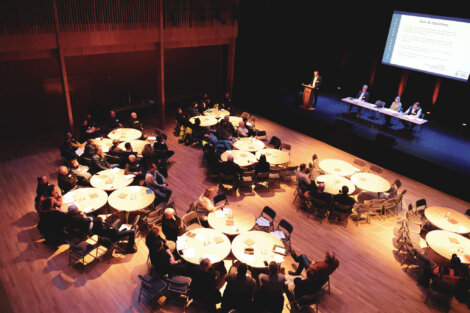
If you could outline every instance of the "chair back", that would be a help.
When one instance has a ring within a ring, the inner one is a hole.
[[[286,230],[289,235],[293,232],[293,227],[287,220],[283,219],[282,218],[277,227],[278,229],[282,228]]]
[[[154,294],[154,292],[155,292],[153,287],[150,283],[149,281],[148,281],[140,275],[138,275],[138,277],[141,282],[141,286],[143,290],[145,290],[149,295]]]
[[[194,212],[195,212],[197,208],[198,200],[194,200],[196,201],[193,201],[190,205],[189,209],[187,211],[187,213]]]
[[[255,180],[258,181],[262,182],[263,181],[267,181],[269,178],[269,172],[261,172],[256,175]]]
[[[248,120],[248,122],[253,126],[251,127],[255,127],[257,119],[256,116],[252,115],[251,115]]]
[[[335,209],[339,209],[340,212],[338,213],[342,213],[346,214],[346,212],[350,212],[352,208],[352,206],[351,205],[347,205],[340,203],[339,203],[335,201],[333,204],[333,208],[335,211],[339,211]]]
[[[241,115],[241,117],[242,119],[246,117],[248,120],[250,116],[250,114],[246,112],[245,113],[244,111]]]
[[[276,216],[276,213],[273,209],[268,206],[265,206],[262,211],[261,214],[261,216],[265,217],[264,214],[265,214],[271,218],[271,219],[273,223]]]
[[[235,176],[230,174],[219,173],[219,177],[222,182],[233,182],[235,180]]]
[[[267,135],[266,131],[262,130],[258,130],[260,131],[256,131],[255,137],[266,137]]]
[[[393,186],[394,184],[397,191],[399,190],[402,184],[400,180],[398,179],[396,179],[393,184]]]
[[[221,193],[221,194],[216,195],[213,199],[214,204],[216,204],[222,201],[225,201],[225,204],[229,204],[228,203],[227,197],[225,193]]]
[[[201,224],[199,219],[198,214],[196,211],[192,211],[186,214],[182,217],[182,221],[185,227],[186,227],[194,223],[196,223]],[[193,222],[194,221],[196,222]]]
[[[136,216],[133,223],[132,224],[131,229],[136,230],[138,226],[138,224],[140,221],[141,216],[140,215],[136,215]]]
[[[367,164],[366,163],[366,162],[359,159],[354,159],[353,162],[353,164],[358,165],[356,166],[360,167],[361,172]]]
[[[311,199],[312,204],[316,207],[322,208],[326,208],[327,206],[327,201],[325,200],[313,197]]]
[[[291,145],[289,144],[283,143],[282,142],[280,146],[281,150],[286,150],[290,152],[291,149]]]
[[[371,165],[369,169],[374,172],[380,174],[384,171],[383,170],[381,167],[375,165]]]
[[[418,210],[427,208],[427,203],[425,199],[420,199],[416,201],[416,209],[418,212]]]

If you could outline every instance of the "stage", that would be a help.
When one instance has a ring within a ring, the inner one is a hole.
[[[447,130],[431,121],[421,126],[420,132],[412,133],[405,131],[399,120],[395,119],[393,128],[388,128],[375,124],[370,111],[363,109],[360,118],[346,115],[349,104],[340,100],[346,95],[320,94],[316,108],[312,111],[301,109],[300,104],[300,98],[294,91],[283,90],[247,97],[249,102],[243,101],[243,109],[262,115],[288,127],[297,130],[378,165],[397,172],[453,195],[463,199],[470,200],[470,196],[465,187],[465,182],[470,176],[470,136],[455,131]],[[313,146],[312,152],[316,151]]]

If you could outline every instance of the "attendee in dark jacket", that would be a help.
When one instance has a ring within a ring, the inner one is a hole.
[[[76,175],[72,172],[65,166],[60,166],[59,168],[58,181],[58,185],[61,190],[65,193],[76,188],[77,186],[78,179]]]
[[[222,303],[222,312],[226,313],[230,311],[231,309],[235,309],[239,312],[252,312],[252,303],[254,291],[256,284],[255,280],[251,276],[247,276],[247,268],[246,264],[242,263],[237,267],[237,273],[232,273],[227,275],[225,279],[227,283],[223,296]]]
[[[181,234],[183,230],[182,228],[181,219],[180,218],[176,216],[175,211],[173,208],[169,208],[165,209],[164,214],[162,220],[162,230],[168,240],[174,241],[176,242],[177,241],[177,237]]]
[[[207,258],[205,258],[200,261],[200,267],[194,271],[193,275],[192,280],[190,287],[190,297],[196,302],[205,305],[210,312],[215,312],[217,303],[221,302],[221,296],[220,292],[217,288],[216,272],[212,265],[211,261]]]

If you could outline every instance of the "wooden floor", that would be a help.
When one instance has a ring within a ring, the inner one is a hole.
[[[47,174],[55,184],[59,155],[56,143],[62,138],[45,138],[40,141],[21,142],[4,152],[0,166],[0,210],[2,218],[0,222],[0,312],[151,312],[147,304],[138,304],[137,299],[139,288],[137,275],[146,273],[147,250],[143,239],[137,241],[139,251],[135,254],[112,259],[111,263],[100,262],[92,266],[83,273],[67,265],[67,245],[54,251],[42,244],[36,227],[37,219],[33,204],[37,176]],[[266,204],[277,210],[279,218],[285,218],[294,225],[292,241],[295,250],[306,254],[315,259],[323,258],[325,250],[334,249],[341,264],[331,278],[332,292],[323,296],[320,303],[320,312],[442,312],[442,306],[438,303],[424,304],[425,292],[416,282],[416,272],[412,270],[405,273],[395,255],[394,229],[396,218],[390,218],[384,221],[373,219],[370,225],[349,223],[347,228],[326,222],[320,223],[304,216],[292,203],[294,186],[282,184],[279,190],[229,197],[229,201],[243,204],[257,215]],[[205,187],[213,185],[205,179],[201,150],[178,144],[175,137],[171,135],[168,143],[171,149],[175,150],[174,163],[170,168],[168,181],[176,199],[177,213],[182,217],[191,202],[201,194]],[[351,162],[355,157],[328,145],[260,117],[256,125],[262,129],[266,129],[269,136],[276,135],[283,141],[292,145],[292,163],[308,162],[315,151],[321,159],[336,158]],[[429,205],[448,206],[463,212],[470,204],[442,193],[417,182],[385,170],[383,176],[391,182],[398,177],[408,191],[405,198],[408,203],[424,197]],[[451,312],[468,312],[467,306],[454,299],[451,305]],[[182,308],[177,304],[170,304],[157,312],[182,312]],[[286,271],[292,268],[292,260],[289,256],[284,264]],[[148,123],[146,128],[150,131],[152,127]]]

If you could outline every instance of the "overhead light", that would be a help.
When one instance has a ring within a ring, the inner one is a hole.
[[[339,84],[337,87],[337,90],[341,90],[342,88]]]
[[[462,126],[467,126],[467,123],[462,123]]]
[[[429,115],[432,113],[429,111],[427,112],[425,113]]]

